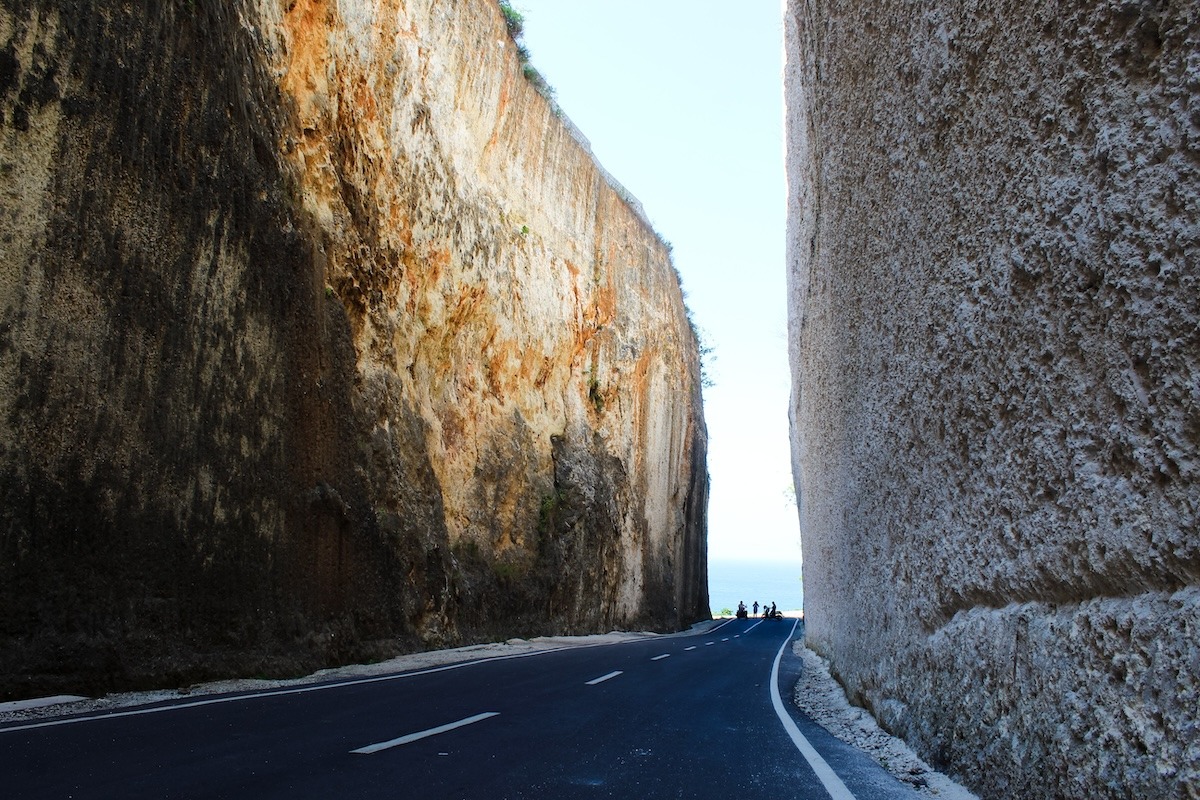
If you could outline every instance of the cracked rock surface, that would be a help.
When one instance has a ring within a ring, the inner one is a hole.
[[[851,696],[933,765],[947,770],[984,797],[1196,797],[1200,792],[1200,645],[1200,422],[1200,121],[1195,106],[1200,86],[1200,18],[1197,3],[928,3],[793,0],[786,7],[789,204],[788,251],[794,471],[801,517],[808,644],[824,656]]]

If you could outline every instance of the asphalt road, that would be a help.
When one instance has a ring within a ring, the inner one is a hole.
[[[800,663],[785,645],[798,634],[794,621],[735,620],[705,632],[496,658],[388,676],[189,701],[0,727],[0,793],[7,798],[585,798],[821,798],[875,800],[917,797],[854,749],[833,739],[787,702]]]

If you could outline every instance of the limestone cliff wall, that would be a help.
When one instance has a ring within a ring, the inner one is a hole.
[[[240,672],[288,672],[415,647],[551,631],[593,631],[625,626],[674,628],[708,616],[705,558],[706,469],[696,346],[667,248],[526,80],[495,2],[417,0],[143,0],[2,0],[0,21],[0,693],[158,684]]]
[[[807,635],[855,697],[935,763],[945,766],[985,797],[1196,797],[1200,790],[1200,534],[1197,515],[1200,492],[1200,121],[1200,5],[1194,2],[923,3],[789,0],[786,9],[793,454],[803,539]]]

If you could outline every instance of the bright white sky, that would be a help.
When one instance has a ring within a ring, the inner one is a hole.
[[[717,385],[705,391],[711,483],[709,558],[800,562],[799,528],[791,488],[787,409],[790,379],[787,358],[784,248],[786,191],[783,162],[781,10],[779,0],[514,0],[512,6],[525,15],[525,39],[533,64],[556,90],[558,103],[590,141],[597,160],[643,204],[657,231],[674,246],[673,255],[695,320],[717,352],[708,372]]]

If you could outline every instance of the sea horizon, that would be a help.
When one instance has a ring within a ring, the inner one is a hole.
[[[710,559],[708,563],[710,607],[712,615],[718,616],[723,609],[736,610],[739,601],[744,602],[752,614],[754,601],[763,604],[769,605],[773,601],[779,611],[797,611],[803,609],[802,566],[800,562],[783,562],[767,560],[739,559]]]

